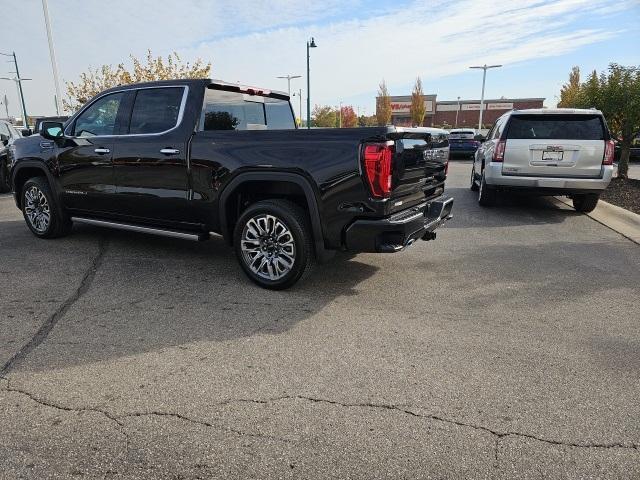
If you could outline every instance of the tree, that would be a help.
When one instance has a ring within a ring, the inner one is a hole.
[[[381,126],[388,125],[391,123],[392,113],[391,104],[391,100],[384,78],[379,87],[377,102],[376,107],[376,111],[377,123]]]
[[[640,67],[633,66],[627,67],[616,64],[610,64],[607,72],[602,72],[599,77],[594,70],[586,82],[581,85],[576,106],[584,108],[596,108],[602,111],[613,135],[621,140],[621,153],[618,168],[618,176],[627,179],[630,150],[633,140],[640,132]]]
[[[312,112],[312,121],[314,126],[321,127],[335,127],[337,124],[337,111],[330,106],[324,106],[316,105]]]
[[[423,124],[426,111],[425,108],[425,102],[421,79],[417,77],[412,93],[411,99],[410,114],[412,121],[413,126],[422,126]]]
[[[358,118],[358,122],[357,123],[359,127],[364,127],[373,126],[377,125],[377,119],[375,115],[368,116],[364,115],[360,115]]]
[[[569,81],[562,86],[560,93],[560,100],[558,103],[558,107],[563,108],[568,108],[576,106],[580,92],[580,70],[578,66],[574,66],[569,75]]]
[[[342,106],[340,111],[341,127],[344,128],[352,128],[356,126],[358,120],[355,112],[352,106]]]
[[[188,62],[184,63],[176,52],[169,55],[166,60],[159,56],[154,58],[150,49],[146,57],[146,63],[131,55],[132,70],[128,70],[122,62],[115,67],[111,65],[104,65],[97,69],[89,69],[87,73],[82,73],[78,82],[66,82],[68,99],[63,99],[64,109],[69,112],[73,112],[97,94],[106,89],[126,84],[149,81],[186,78],[210,78],[211,64],[198,59],[192,64]]]

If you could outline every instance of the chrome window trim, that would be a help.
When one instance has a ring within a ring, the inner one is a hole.
[[[68,125],[64,131],[64,135],[69,138],[81,138],[85,139],[108,138],[142,137],[163,135],[176,129],[181,125],[184,115],[189,89],[189,85],[164,85],[159,86],[124,88],[119,90],[111,91],[97,97],[78,112],[70,119]],[[89,137],[80,137],[69,135],[70,126],[75,126],[75,122],[79,116],[99,100],[109,95],[119,93],[153,89],[159,89],[161,88],[183,88],[183,95],[181,101],[176,125],[171,128],[161,132],[137,134],[98,135]]]

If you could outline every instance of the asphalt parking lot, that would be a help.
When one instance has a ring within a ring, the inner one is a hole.
[[[401,254],[342,257],[318,268],[313,276],[288,292],[271,292],[254,287],[245,279],[229,249],[218,238],[201,244],[79,226],[69,238],[44,242],[31,236],[9,196],[0,196],[0,365],[5,365],[0,385],[0,478],[438,478],[637,478],[640,474],[640,247],[587,217],[543,199],[504,198],[499,208],[481,210],[468,188],[469,162],[452,162],[447,192],[455,197],[454,218],[433,242],[419,242]]]

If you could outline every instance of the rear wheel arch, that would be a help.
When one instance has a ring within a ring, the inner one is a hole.
[[[219,210],[220,230],[227,243],[232,244],[235,224],[242,213],[250,205],[259,201],[273,199],[283,199],[291,201],[302,208],[307,214],[312,229],[315,251],[320,260],[325,254],[324,239],[317,197],[309,181],[301,175],[287,172],[247,172],[237,176],[225,187],[220,195]]]

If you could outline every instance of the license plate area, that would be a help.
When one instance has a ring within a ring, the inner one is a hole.
[[[543,161],[554,162],[559,162],[563,160],[563,151],[544,150],[542,153],[542,159]]]

